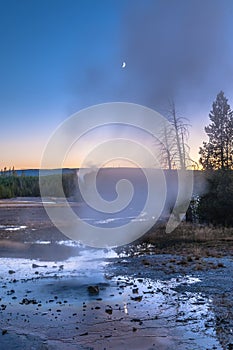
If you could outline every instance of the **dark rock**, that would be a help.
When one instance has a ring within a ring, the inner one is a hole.
[[[41,266],[38,265],[33,263],[32,266],[32,268],[37,268]]]
[[[133,297],[131,295],[131,300],[140,302],[141,301],[143,296],[139,296]]]
[[[141,322],[141,320],[137,318],[133,318],[132,320],[131,318],[131,322]]]
[[[113,310],[112,311],[112,307],[109,305],[107,305],[105,309],[105,312],[111,315]]]
[[[7,295],[11,295],[15,293],[15,291],[13,290],[11,290],[7,292]]]
[[[25,304],[26,305],[33,304],[37,304],[37,301],[35,299],[31,299],[26,298],[22,299],[23,300],[19,303],[22,305]]]
[[[96,284],[95,286],[88,286],[88,290],[89,294],[95,295],[99,294],[99,288]]]

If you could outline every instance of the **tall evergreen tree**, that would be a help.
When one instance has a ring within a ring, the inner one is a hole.
[[[211,122],[206,128],[205,126],[205,131],[209,138],[208,142],[203,142],[203,146],[201,147],[199,152],[200,156],[200,162],[204,170],[205,169],[233,169],[233,114],[227,99],[224,95],[223,91],[220,91],[213,103],[212,109],[209,115]]]

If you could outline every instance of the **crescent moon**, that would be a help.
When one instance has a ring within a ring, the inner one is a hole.
[[[126,63],[125,60],[122,64],[122,68],[125,68],[126,67]]]

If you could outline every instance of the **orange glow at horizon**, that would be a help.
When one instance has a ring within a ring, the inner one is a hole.
[[[41,135],[41,131],[38,137],[29,136],[19,141],[14,137],[10,138],[2,137],[0,140],[1,157],[0,162],[0,169],[7,167],[8,169],[14,167],[16,169],[36,169],[40,168],[41,159],[48,139],[48,135]],[[63,163],[63,168],[79,168],[89,151],[93,145],[94,140],[92,137],[91,142],[88,140],[78,143],[78,147],[71,148],[67,154],[67,156]],[[190,131],[190,137],[188,141],[190,148],[190,157],[198,163],[199,159],[199,148],[202,144],[203,140],[206,140],[206,135],[204,129],[204,125],[206,125],[206,120],[203,120],[201,124],[199,119],[194,123]],[[133,163],[123,159],[115,159],[104,166],[107,167],[137,167]],[[95,166],[95,164],[90,164],[90,167]]]

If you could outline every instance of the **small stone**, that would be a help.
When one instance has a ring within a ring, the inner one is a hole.
[[[109,305],[107,305],[105,309],[105,312],[110,315],[111,315],[113,310],[112,311],[112,307]]]
[[[135,318],[131,319],[131,322],[140,322],[142,321],[138,318]]]
[[[142,296],[138,296],[134,297],[131,296],[131,300],[140,302],[142,300]]]
[[[96,284],[95,286],[88,286],[88,290],[89,294],[90,294],[94,295],[99,294],[99,288]]]
[[[38,268],[40,266],[38,265],[33,263],[32,266],[32,268]]]
[[[87,336],[88,334],[88,332],[87,332],[80,334],[80,336]]]
[[[32,268],[38,268],[42,267],[47,268],[47,265],[38,265],[34,263],[32,264]]]
[[[13,290],[11,290],[7,292],[7,295],[11,295],[15,293],[15,291]]]

